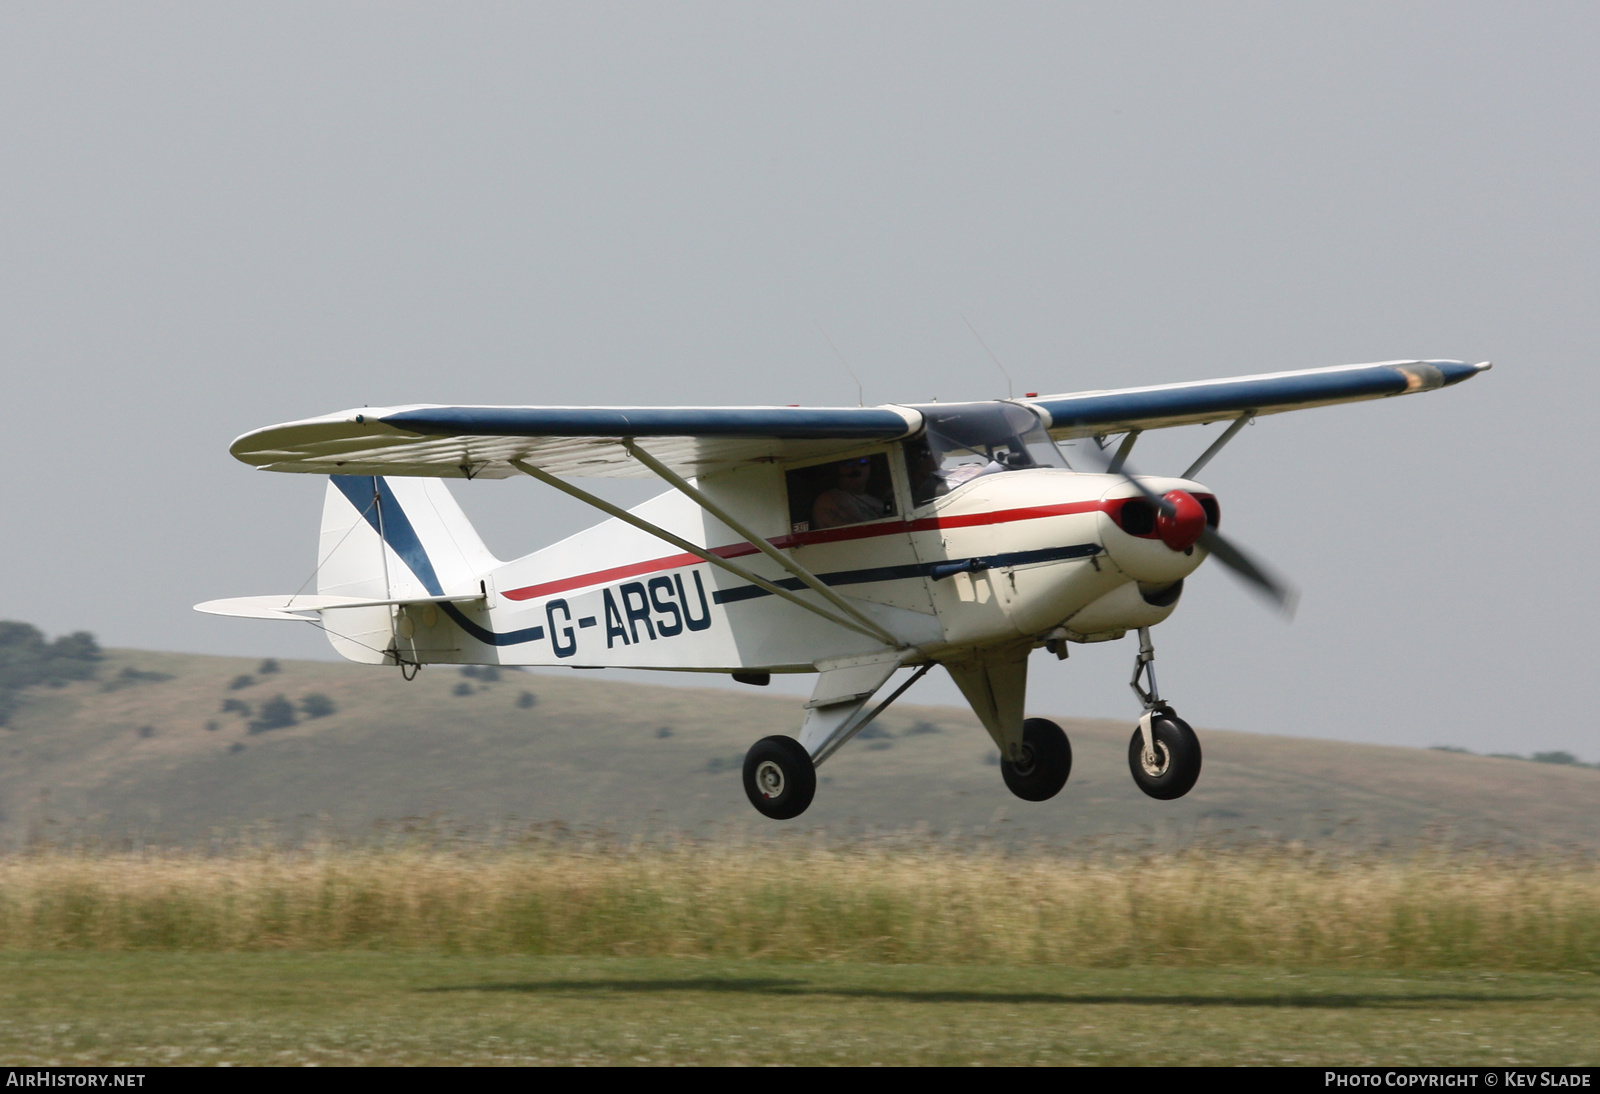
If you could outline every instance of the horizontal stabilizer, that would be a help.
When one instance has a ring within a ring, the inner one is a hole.
[[[216,615],[246,618],[306,621],[314,613],[331,610],[428,603],[467,602],[484,599],[481,593],[449,596],[410,597],[399,599],[374,599],[320,594],[272,595],[218,599],[195,605],[195,610]]]

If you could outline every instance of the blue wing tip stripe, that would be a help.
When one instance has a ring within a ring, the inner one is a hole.
[[[1049,414],[1056,427],[1123,423],[1143,419],[1182,418],[1279,409],[1397,395],[1431,387],[1452,386],[1485,371],[1488,366],[1455,361],[1397,362],[1187,384],[1030,400]],[[1419,384],[1418,366],[1425,366],[1437,375],[1431,382]]]

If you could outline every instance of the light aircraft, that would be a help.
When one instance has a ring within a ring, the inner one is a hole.
[[[1071,771],[1071,744],[1057,724],[1024,715],[1028,657],[1038,647],[1065,659],[1071,644],[1139,637],[1131,684],[1144,708],[1128,746],[1132,778],[1148,796],[1172,800],[1190,791],[1202,768],[1199,740],[1156,689],[1150,630],[1176,610],[1186,578],[1210,555],[1286,610],[1293,592],[1219,532],[1219,502],[1194,476],[1251,420],[1278,412],[1434,390],[1466,381],[1491,365],[1432,360],[1352,365],[1158,386],[979,402],[840,408],[405,406],[351,410],[255,430],[232,443],[233,456],[260,469],[327,475],[315,592],[211,601],[196,607],[215,614],[316,622],[345,659],[415,673],[425,664],[614,667],[720,673],[761,686],[775,673],[817,674],[798,734],[757,740],[744,760],[744,790],[768,818],[795,818],[812,803],[819,766],[937,664],[949,672],[1000,750],[1004,783],[1020,798],[1040,802],[1060,792]],[[488,552],[442,480],[510,477],[520,473],[583,501],[610,517],[584,532],[510,562]],[[1133,475],[1126,460],[1139,434],[1151,429],[1226,421],[1225,429],[1178,478]],[[671,489],[626,511],[569,480],[652,475]],[[888,681],[904,666],[915,671],[882,699]]]

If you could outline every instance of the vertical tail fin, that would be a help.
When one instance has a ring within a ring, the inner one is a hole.
[[[324,500],[317,573],[318,593],[376,599],[440,596],[477,592],[481,579],[500,562],[488,551],[442,480],[437,479],[331,476]],[[341,610],[324,616],[331,644],[346,659],[367,663],[393,663],[385,652],[393,645],[393,610],[386,607]]]

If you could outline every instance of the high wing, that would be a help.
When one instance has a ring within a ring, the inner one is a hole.
[[[654,473],[630,455],[623,441],[640,440],[655,458],[680,476],[702,477],[746,463],[818,459],[917,434],[938,404],[845,408],[757,407],[681,407],[673,408],[414,405],[353,410],[263,428],[239,437],[230,448],[236,459],[265,470],[337,475],[421,476],[443,478],[505,478],[518,473],[515,460],[560,477],[651,477]],[[1014,400],[1038,411],[1055,439],[1178,426],[1426,391],[1456,384],[1491,366],[1453,361],[1391,361],[1117,390],[1091,391]]]
[[[625,439],[648,441],[649,452],[679,475],[701,477],[745,463],[821,457],[915,434],[922,428],[921,415],[903,408],[695,407],[672,408],[413,405],[348,411],[257,430],[238,438],[229,449],[235,457],[260,469],[335,475],[406,475],[446,478],[503,478],[520,473],[509,462],[517,459],[562,477],[654,477],[620,443]]]
[[[1489,363],[1470,364],[1454,360],[1380,362],[1117,390],[1088,391],[1020,400],[1046,415],[1049,432],[1055,440],[1218,421],[1246,414],[1262,415],[1433,390],[1459,383],[1491,367]]]

